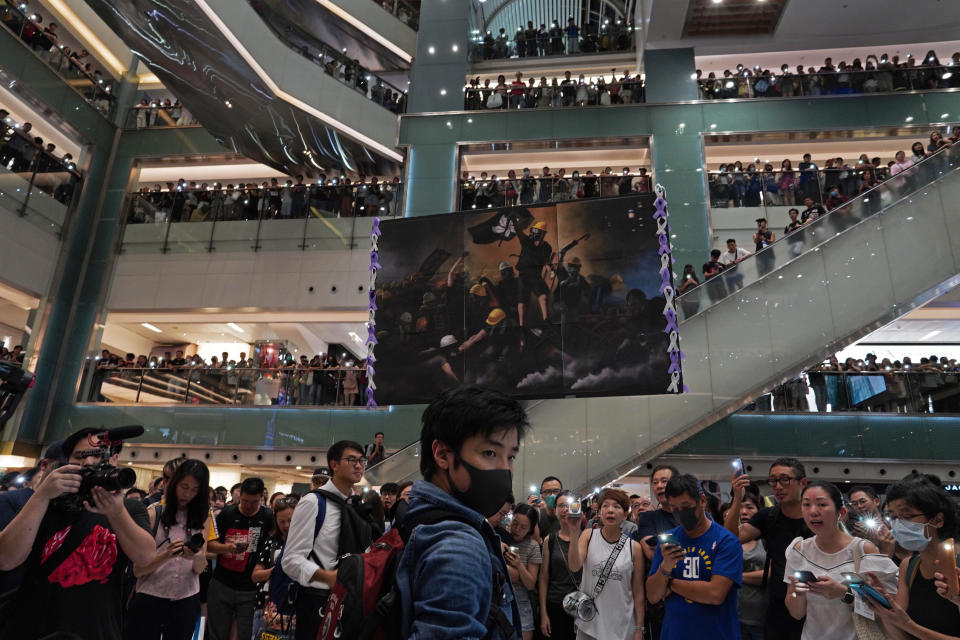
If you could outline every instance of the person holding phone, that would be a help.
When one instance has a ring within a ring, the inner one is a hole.
[[[621,532],[621,525],[629,513],[629,499],[627,493],[618,489],[604,489],[598,499],[601,528],[582,531],[582,517],[568,515],[568,531],[577,542],[569,545],[568,567],[571,572],[582,572],[579,590],[593,599],[597,614],[590,620],[577,619],[577,640],[643,640],[645,631],[645,619],[644,556],[639,544]],[[607,577],[600,583],[601,574]]]
[[[857,597],[844,580],[844,573],[866,574],[871,571],[887,584],[888,589],[896,591],[896,565],[887,557],[882,555],[872,542],[851,536],[839,527],[848,514],[841,493],[831,482],[815,481],[807,484],[801,494],[801,510],[805,524],[815,536],[805,539],[798,537],[787,547],[784,583],[788,583],[785,605],[792,617],[803,622],[802,640],[856,640],[857,634],[853,616]]]
[[[531,537],[538,523],[538,512],[533,506],[521,504],[515,507],[513,517],[509,527],[510,537],[503,542],[509,545],[504,555],[519,611],[524,640],[532,640],[536,626],[532,599],[535,593],[540,567],[543,561],[539,544]]]
[[[651,602],[665,602],[665,614],[660,640],[684,640],[703,636],[705,631],[717,640],[736,640],[740,638],[737,610],[737,591],[741,584],[743,569],[742,548],[736,536],[708,518],[706,497],[698,480],[690,474],[681,474],[671,478],[665,489],[665,496],[680,526],[660,536],[646,583],[648,597]]]
[[[563,600],[566,594],[578,590],[583,572],[572,572],[567,563],[571,541],[576,539],[576,524],[571,522],[570,504],[578,500],[570,491],[563,491],[557,498],[555,511],[559,521],[559,528],[554,532],[544,537],[542,549],[543,562],[538,579],[538,589],[540,605],[540,630],[544,637],[554,640],[575,640],[576,632],[573,618],[566,613],[563,607]],[[582,515],[572,514],[578,520]]]
[[[873,579],[869,583],[892,603],[890,610],[877,606],[872,607],[878,619],[882,620],[894,639],[917,638],[937,640],[960,637],[960,612],[956,593],[951,600],[941,595],[948,595],[945,581],[940,579],[940,596],[936,583],[939,578],[944,578],[943,541],[956,535],[957,523],[956,505],[944,490],[924,476],[915,475],[892,486],[887,493],[887,510],[893,536],[901,547],[911,552],[911,556],[901,563],[897,588],[895,592]]]
[[[125,640],[160,638],[162,633],[164,640],[190,640],[200,614],[199,577],[206,567],[206,539],[198,549],[191,548],[190,544],[194,535],[199,534],[202,539],[210,527],[209,494],[209,472],[205,464],[199,460],[189,459],[179,464],[167,484],[163,503],[156,503],[148,513],[157,549],[155,558],[146,565],[135,564],[132,569],[137,582],[125,622],[123,636]]]

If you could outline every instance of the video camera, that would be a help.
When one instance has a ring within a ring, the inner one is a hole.
[[[84,502],[92,503],[92,488],[101,487],[109,491],[117,491],[129,489],[136,483],[136,475],[132,468],[117,468],[109,462],[110,458],[120,452],[124,440],[137,437],[144,433],[143,426],[132,425],[112,429],[97,433],[90,433],[86,437],[91,448],[87,454],[100,456],[100,462],[93,465],[85,465],[77,472],[81,477],[81,485],[77,493],[61,495],[53,501],[68,511],[79,512],[84,509]],[[55,466],[62,466],[70,463],[66,461]]]
[[[34,375],[15,363],[0,361],[0,429],[4,426],[7,421],[13,414],[24,394],[34,384]]]

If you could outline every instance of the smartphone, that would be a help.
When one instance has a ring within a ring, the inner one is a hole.
[[[732,461],[732,465],[735,470],[735,475],[738,476],[743,475],[745,471],[743,460],[740,458],[736,458]]]
[[[669,533],[664,533],[659,535],[659,544],[666,546],[680,546],[680,542],[673,534]]]
[[[818,579],[814,573],[810,571],[794,571],[794,577],[797,581],[806,584],[816,583]]]
[[[569,516],[582,516],[581,500],[575,500],[570,503],[568,512]]]
[[[507,550],[508,550],[508,552],[514,555],[518,555],[520,550],[519,551],[519,547],[515,546],[509,546]]]
[[[851,590],[863,597],[873,600],[882,606],[887,609],[891,609],[891,604],[885,597],[872,587],[866,583],[862,576],[858,574],[849,572],[842,572],[843,581],[849,586]]]
[[[956,573],[957,559],[954,539],[950,538],[943,541],[940,546],[939,552],[940,572],[944,575],[949,588],[948,593],[954,595],[960,592],[960,578]]]
[[[242,553],[243,552],[248,548],[248,543],[246,542],[238,542],[237,544],[236,542],[237,551]]]

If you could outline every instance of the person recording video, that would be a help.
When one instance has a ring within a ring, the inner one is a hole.
[[[121,578],[128,560],[143,566],[153,561],[155,550],[146,509],[140,500],[124,500],[122,484],[130,478],[116,464],[122,438],[95,428],[84,428],[66,437],[62,450],[67,458],[48,473],[19,513],[0,533],[0,571],[24,566],[23,580],[0,618],[0,639],[39,638],[58,632],[72,632],[83,638],[117,640],[121,639]],[[130,432],[128,427],[113,432]]]

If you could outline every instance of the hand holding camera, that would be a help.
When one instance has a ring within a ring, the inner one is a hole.
[[[64,494],[74,494],[78,492],[81,485],[80,466],[71,464],[59,467],[50,472],[43,480],[36,492],[38,496],[46,500],[52,500]]]
[[[119,515],[124,512],[124,496],[119,490],[115,491],[111,491],[99,486],[93,486],[90,491],[90,501],[84,500],[83,505],[87,511],[107,516],[108,518]]]

